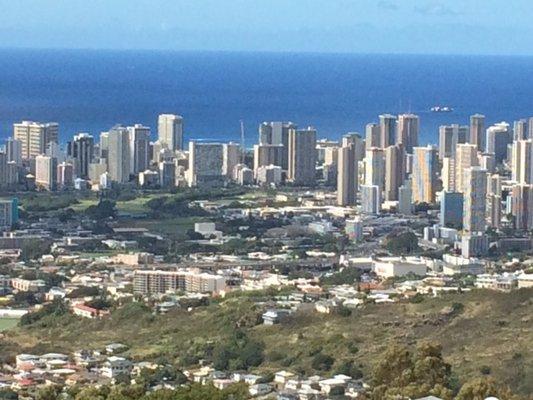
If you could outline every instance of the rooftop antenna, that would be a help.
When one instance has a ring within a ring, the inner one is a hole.
[[[240,120],[241,139],[241,163],[244,164],[245,160],[245,139],[244,124],[243,120]]]

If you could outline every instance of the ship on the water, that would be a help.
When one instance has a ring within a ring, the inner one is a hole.
[[[453,110],[453,108],[448,106],[435,106],[430,108],[431,112],[452,112]]]

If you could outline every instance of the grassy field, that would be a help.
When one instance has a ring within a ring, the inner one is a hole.
[[[0,316],[0,332],[10,329],[17,325],[17,324],[19,320],[18,318],[1,318]]]
[[[372,305],[346,316],[318,314],[314,311],[300,312],[281,325],[269,326],[258,324],[262,309],[245,297],[232,298],[191,312],[179,310],[157,317],[137,303],[114,312],[111,319],[97,320],[84,320],[67,315],[53,321],[45,320],[32,326],[9,331],[0,351],[12,356],[15,352],[70,351],[80,348],[99,348],[110,342],[117,341],[131,346],[128,355],[137,359],[155,359],[161,357],[178,362],[191,357],[203,358],[209,345],[226,341],[239,325],[249,336],[265,344],[265,362],[258,368],[259,372],[287,369],[311,374],[315,372],[311,366],[312,357],[318,353],[332,356],[336,360],[332,370],[345,361],[356,361],[366,375],[370,372],[374,361],[387,345],[395,342],[410,345],[426,340],[442,343],[445,358],[460,381],[480,375],[488,369],[493,377],[522,393],[533,393],[533,381],[527,378],[533,376],[533,319],[533,290],[521,290],[509,294],[478,290],[468,293],[447,295],[441,298],[427,299],[418,304]],[[463,305],[463,311],[456,315],[446,315],[443,310],[459,303]]]

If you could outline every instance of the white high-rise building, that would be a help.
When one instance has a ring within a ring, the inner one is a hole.
[[[183,144],[184,146],[183,139],[184,141],[183,132],[183,119],[181,116],[172,114],[161,114],[158,118],[158,138],[160,142],[168,147],[172,151],[184,149]]]
[[[384,190],[385,170],[385,164],[384,153],[383,149],[375,147],[367,148],[366,155],[364,160],[365,168],[365,177],[364,181],[366,186],[373,185],[378,186],[380,193]]]
[[[474,166],[478,166],[477,147],[476,145],[467,143],[462,144],[458,144],[457,146],[455,162],[455,188],[457,192],[465,192],[464,172],[466,169]]]
[[[525,184],[533,184],[533,142],[532,138],[527,140],[518,140],[513,142],[512,155],[512,180],[518,183]]]

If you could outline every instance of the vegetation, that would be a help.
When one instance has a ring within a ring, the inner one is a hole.
[[[480,290],[425,299],[422,303],[370,304],[346,316],[299,311],[277,326],[263,326],[260,317],[264,309],[255,303],[266,301],[277,293],[254,293],[248,296],[232,296],[188,312],[181,308],[162,315],[154,315],[150,308],[138,302],[129,303],[113,311],[110,318],[91,320],[75,317],[56,304],[24,317],[20,327],[7,331],[0,345],[1,357],[11,357],[20,352],[72,351],[81,348],[99,349],[111,342],[122,342],[130,347],[125,354],[135,360],[158,360],[163,357],[180,369],[194,365],[201,359],[214,362],[219,366],[240,367],[264,374],[284,368],[307,375],[317,373],[328,376],[337,371],[349,371],[371,378],[377,370],[386,373],[379,366],[388,343],[396,343],[404,353],[396,350],[393,354],[403,354],[405,365],[414,372],[408,377],[375,378],[377,386],[386,379],[411,386],[425,375],[417,369],[426,362],[438,368],[439,374],[431,377],[430,390],[455,391],[471,379],[490,378],[506,384],[516,393],[532,393],[533,383],[529,378],[533,372],[533,351],[529,345],[533,340],[530,315],[533,310],[533,289],[521,289],[510,294]],[[434,348],[421,348],[420,338],[443,345],[440,354]],[[486,364],[490,366],[489,374],[480,371]],[[454,366],[448,372],[447,364]]]
[[[411,231],[405,231],[401,232],[394,232],[388,235],[385,240],[385,248],[390,252],[396,255],[400,255],[411,254],[419,249],[417,236]]]

